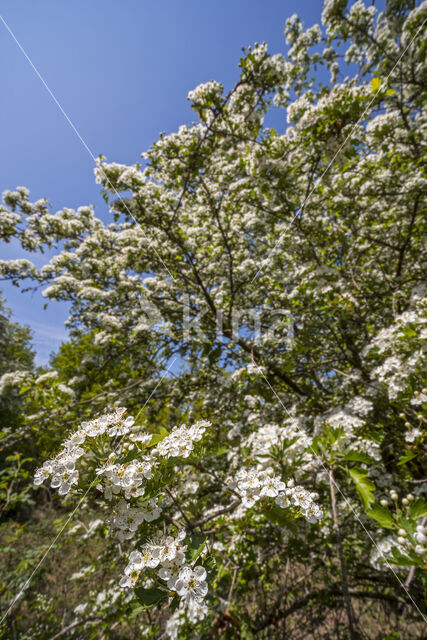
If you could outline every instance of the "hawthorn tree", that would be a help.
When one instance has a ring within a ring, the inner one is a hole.
[[[306,29],[296,15],[286,22],[287,55],[269,55],[265,43],[246,50],[240,61],[240,77],[230,92],[212,80],[188,94],[198,121],[160,139],[131,167],[99,159],[95,173],[113,217],[105,226],[88,206],[51,213],[45,200],[32,203],[26,188],[4,193],[0,232],[5,241],[15,237],[30,252],[59,242],[58,254],[39,270],[24,259],[0,262],[3,278],[36,280],[48,298],[71,301],[70,331],[75,340],[88,340],[110,355],[108,363],[128,362],[121,379],[112,367],[104,414],[85,421],[71,403],[66,419],[74,424],[59,454],[40,465],[35,484],[46,481],[73,506],[79,494],[110,525],[109,557],[116,575],[100,595],[93,594],[67,615],[71,634],[104,626],[104,637],[149,637],[194,638],[423,637],[426,548],[425,455],[425,261],[424,75],[426,2],[387,0],[383,12],[360,1],[326,0],[320,25]],[[267,127],[263,121],[273,108],[283,114],[283,132]],[[132,374],[132,363],[150,363],[145,381]],[[70,370],[70,390],[82,383]],[[30,429],[38,414],[26,416]]]

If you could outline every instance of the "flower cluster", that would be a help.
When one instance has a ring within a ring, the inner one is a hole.
[[[186,555],[187,545],[183,544],[186,533],[182,531],[175,537],[167,536],[158,541],[144,544],[141,551],[135,550],[130,555],[128,564],[124,571],[125,575],[120,582],[120,586],[124,588],[135,588],[138,584],[144,570],[152,571],[157,580],[161,580],[165,588],[176,593],[187,606],[198,610],[202,604],[202,600],[208,594],[208,586],[206,581],[207,575],[206,569],[200,565],[193,566],[186,562]]]
[[[289,455],[301,454],[304,452],[305,459],[310,460],[312,456],[310,449],[313,440],[307,434],[304,429],[304,421],[301,416],[297,418],[293,416],[285,420],[283,424],[279,424],[269,423],[252,432],[244,442],[245,446],[250,446],[254,455],[261,459],[269,457],[273,448],[283,446],[286,442],[286,449]]]
[[[163,496],[160,478],[154,478],[154,471],[160,466],[160,461],[178,457],[188,458],[210,425],[209,421],[201,420],[191,425],[176,426],[168,433],[156,434],[152,445],[153,435],[145,433],[141,427],[135,426],[134,417],[126,417],[126,410],[120,408],[111,413],[81,424],[79,428],[67,438],[60,453],[36,471],[34,483],[39,484],[51,477],[51,486],[59,489],[59,494],[67,494],[80,478],[75,464],[86,453],[98,491],[108,503],[108,515],[106,519],[121,542],[134,538],[142,525],[160,519],[163,510],[161,505]],[[185,533],[183,529],[175,538],[169,535],[144,544],[141,549],[132,551],[120,585],[123,588],[133,588],[153,579],[160,581],[164,589],[176,593],[180,600],[179,615],[186,615],[187,619],[197,621],[206,615],[207,609],[202,600],[208,593],[206,568],[191,561],[191,554],[186,558],[187,547],[184,543]],[[146,494],[147,483],[157,482],[157,495]],[[153,572],[142,579],[141,574],[144,569]],[[193,492],[199,484],[193,481]]]
[[[112,526],[119,530],[118,535],[119,540],[130,539],[135,535],[139,525],[143,522],[150,522],[159,518],[161,514],[161,507],[159,506],[157,498],[153,498],[144,502],[136,508],[132,508],[129,503],[124,500],[119,501],[114,514],[110,520]]]
[[[425,560],[427,553],[427,528],[423,522],[416,525],[415,532],[409,535],[406,529],[400,528],[397,532],[397,536],[390,535],[382,539],[371,553],[370,559],[371,565],[378,569],[388,562],[387,558],[393,559],[393,548],[407,558],[409,553],[413,552]]]
[[[67,494],[73,485],[78,484],[79,474],[75,466],[77,461],[85,452],[83,447],[87,438],[92,439],[105,433],[110,437],[127,434],[134,423],[133,417],[124,418],[126,409],[120,408],[113,412],[91,421],[83,423],[64,443],[62,451],[54,458],[45,462],[35,473],[34,484],[39,485],[51,476],[51,488],[58,488],[61,495]]]
[[[135,421],[133,417],[129,416],[125,420],[124,415],[127,410],[120,408],[109,414],[100,417],[93,420],[82,423],[80,428],[88,437],[95,437],[107,433],[110,437],[122,435],[129,433]]]
[[[64,450],[53,459],[46,461],[35,473],[34,484],[40,485],[51,476],[51,488],[58,488],[59,495],[64,495],[68,493],[73,485],[78,483],[79,474],[75,467],[76,461],[83,455],[84,451],[78,444],[76,446],[72,445],[64,447]],[[73,442],[78,442],[82,438],[75,437]]]
[[[424,556],[426,555],[426,550],[427,538],[426,536],[427,528],[422,522],[416,525],[415,534],[408,536],[406,529],[400,528],[397,533],[398,533],[397,541],[406,552],[413,550],[417,555]]]
[[[228,486],[239,494],[241,498],[243,508],[248,509],[254,506],[254,504],[263,498],[274,498],[277,505],[283,508],[294,506],[299,508],[306,519],[310,522],[315,523],[323,517],[321,509],[315,504],[315,500],[318,496],[314,493],[309,492],[301,486],[294,486],[292,481],[285,483],[276,476],[272,468],[265,468],[260,466],[256,467],[241,468],[230,482]]]
[[[191,426],[182,425],[174,427],[169,435],[164,438],[152,451],[152,455],[166,458],[175,457],[189,457],[194,447],[193,442],[200,441],[204,433],[210,424],[208,421],[202,420]]]
[[[199,599],[194,598],[190,600],[186,600],[182,598],[178,608],[168,620],[166,624],[166,634],[173,640],[178,640],[180,628],[188,620],[190,623],[195,624],[204,619],[208,613],[208,608],[204,601]]]
[[[141,551],[133,551],[129,557],[129,562],[125,570],[125,575],[120,582],[120,586],[125,587],[134,587],[137,583],[143,570],[147,568],[158,569],[158,577],[165,581],[169,589],[174,589],[179,574],[181,570],[185,565],[185,553],[187,546],[182,542],[185,538],[185,532],[181,531],[175,538],[171,536],[167,536],[155,542],[148,542],[142,546]]]
[[[102,467],[97,469],[96,473],[102,481],[97,485],[97,489],[103,492],[106,499],[111,500],[112,496],[118,494],[123,491],[126,499],[133,497],[138,497],[144,495],[144,488],[141,486],[144,480],[152,478],[152,472],[156,462],[148,456],[142,456],[138,459],[128,464],[119,464],[111,461]]]

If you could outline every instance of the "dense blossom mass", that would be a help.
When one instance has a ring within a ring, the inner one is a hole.
[[[325,0],[321,25],[305,27],[296,14],[285,22],[286,54],[270,54],[264,42],[243,51],[237,83],[230,89],[213,80],[202,84],[188,94],[196,121],[160,137],[133,167],[99,158],[94,173],[110,211],[105,225],[90,206],[52,212],[46,200],[32,202],[25,186],[4,193],[0,214],[0,237],[21,245],[24,257],[0,261],[0,277],[42,288],[45,299],[70,302],[69,338],[46,370],[33,371],[28,363],[0,366],[0,393],[9,425],[0,434],[5,444],[4,513],[22,523],[26,509],[80,509],[81,515],[66,523],[60,565],[66,567],[67,549],[80,547],[81,564],[66,572],[74,586],[58,604],[43,576],[26,581],[37,561],[28,553],[16,572],[10,555],[1,593],[15,638],[49,640],[69,627],[76,637],[135,638],[341,638],[377,640],[424,637],[427,548],[427,516],[425,464],[427,387],[426,375],[425,158],[425,28],[427,1],[385,0],[383,9],[365,1]],[[13,529],[7,549],[25,538],[24,531]],[[43,266],[30,252],[51,248]],[[37,537],[37,560],[45,548]]]
[[[67,438],[60,453],[36,471],[34,482],[38,485],[49,478],[51,488],[58,488],[58,494],[66,495],[79,480],[78,460],[82,459],[79,465],[87,477],[83,482],[90,487],[99,480],[96,487],[108,502],[109,523],[121,542],[135,537],[141,524],[162,518],[162,503],[168,492],[168,484],[160,472],[158,459],[188,458],[211,424],[203,419],[189,426],[183,425],[174,427],[168,435],[147,437],[142,427],[135,426],[135,418],[126,415],[126,409],[118,409],[114,412],[81,424],[79,428]],[[158,598],[166,597],[169,590],[180,598],[190,618],[203,619],[208,611],[202,602],[208,593],[207,572],[203,565],[196,563],[184,542],[186,535],[185,529],[178,526],[177,536],[158,534],[157,539],[145,542],[140,549],[131,551],[120,585],[124,589],[137,587],[143,579],[163,586]],[[251,508],[260,498],[275,498],[275,503],[282,508],[297,507],[307,520],[314,523],[323,516],[313,499],[319,497],[299,487],[294,487],[292,481],[287,485],[275,476],[271,468],[248,468],[239,470],[235,481],[228,483],[244,508]],[[158,475],[157,479],[152,478],[155,468]],[[156,497],[150,497],[155,487]]]

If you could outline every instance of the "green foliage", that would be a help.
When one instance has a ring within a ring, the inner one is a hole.
[[[348,470],[351,478],[353,481],[359,494],[361,500],[366,511],[368,509],[373,501],[374,503],[374,495],[375,485],[370,481],[368,477],[368,473],[359,468],[352,468]]]
[[[395,529],[395,524],[391,515],[389,511],[379,505],[374,505],[373,507],[366,510],[367,515],[377,521],[380,525],[382,527],[389,529]]]
[[[157,588],[146,588],[148,589],[140,588],[136,588],[135,593],[136,597],[140,603],[145,608],[149,608],[153,605],[158,603],[167,597],[167,592],[161,589]]]

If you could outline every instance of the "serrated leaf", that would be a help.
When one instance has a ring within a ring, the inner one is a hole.
[[[206,535],[198,534],[193,534],[191,537],[190,547],[193,549],[198,549],[201,545],[205,543],[207,537]]]
[[[289,522],[298,518],[298,514],[294,510],[290,509],[284,509],[274,504],[271,508],[263,510],[264,517],[271,522],[280,526],[283,526],[289,524]]]
[[[121,462],[124,463],[128,463],[140,456],[140,451],[137,449],[133,449],[126,454],[124,458],[121,459]]]
[[[352,461],[366,463],[368,464],[373,462],[373,459],[368,455],[362,452],[354,450],[347,453],[341,458],[341,461]]]
[[[319,436],[314,436],[312,444],[312,448],[317,455],[321,454],[325,455],[326,453],[326,449],[325,444],[321,437]]]
[[[164,427],[160,427],[159,432],[160,433],[157,433],[153,434],[152,438],[147,447],[151,447],[155,445],[159,442],[163,440],[169,433]]]
[[[391,551],[393,558],[388,559],[389,562],[402,566],[414,566],[416,563],[412,559],[398,551],[394,546]]]
[[[417,456],[417,453],[413,451],[407,451],[404,455],[399,458],[398,466],[400,466],[411,460]]]
[[[133,607],[130,613],[127,617],[130,620],[134,618],[147,609],[147,606],[143,606],[139,605],[134,607]]]
[[[180,598],[177,596],[175,596],[169,606],[170,611],[173,613],[178,609],[180,602]]]
[[[200,534],[194,534],[191,539],[190,547],[191,557],[192,562],[196,561],[202,552],[206,541],[208,537]]]
[[[148,607],[153,605],[159,602],[163,599],[167,597],[167,592],[155,587],[146,589],[142,588],[135,588],[134,592],[137,598],[141,605]]]
[[[366,512],[374,501],[374,497],[373,493],[375,489],[375,485],[369,480],[367,473],[361,469],[357,468],[353,468],[351,469],[347,469],[355,485],[360,497],[365,510]]]
[[[216,559],[211,555],[209,555],[204,558],[203,559],[201,563],[202,565],[206,570],[208,575],[208,579],[211,580],[213,577],[214,573],[216,569]]]
[[[423,518],[427,516],[427,502],[420,498],[413,502],[410,508],[410,516],[415,519]]]
[[[386,528],[391,529],[395,528],[395,524],[391,515],[390,512],[381,506],[376,504],[370,509],[366,511],[367,515],[371,518],[378,522],[382,527]]]
[[[229,448],[225,446],[218,448],[218,450],[216,450],[214,455],[216,456],[220,456],[228,452],[229,450]]]

